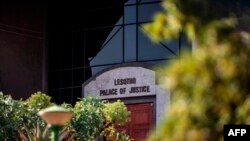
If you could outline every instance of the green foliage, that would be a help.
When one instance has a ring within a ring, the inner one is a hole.
[[[77,140],[82,140],[91,141],[95,139],[97,137],[101,135],[113,137],[115,136],[118,137],[113,139],[122,139],[128,141],[129,137],[116,131],[117,130],[113,127],[116,125],[123,124],[128,121],[129,117],[129,113],[123,103],[119,101],[112,103],[108,103],[105,101],[103,101],[98,98],[89,97],[87,98],[83,98],[78,101],[72,110],[74,112],[74,116],[71,121],[70,124],[70,128],[74,130],[74,139]]]
[[[109,122],[121,125],[126,124],[124,123],[128,122],[130,114],[127,110],[126,106],[119,100],[113,103],[107,103],[105,104],[105,108],[103,110],[105,116],[106,122]]]
[[[119,132],[115,129],[114,125],[110,125],[112,126],[108,126],[107,129],[106,127],[102,134],[109,140],[116,141],[130,141],[131,139],[129,136],[123,133]]]
[[[129,141],[129,137],[124,134],[117,132],[113,126],[123,124],[128,121],[129,115],[128,111],[123,103],[119,101],[112,103],[108,103],[97,98],[82,98],[73,106],[64,102],[61,106],[73,111],[74,115],[68,126],[65,127],[60,134],[60,140],[82,140],[91,141],[100,136],[108,136],[113,137],[113,139]],[[49,136],[48,129],[45,123],[37,114],[37,112],[53,104],[50,101],[51,98],[45,94],[40,92],[38,92],[31,95],[26,101],[20,100],[13,100],[10,96],[0,93],[0,112],[4,114],[0,114],[0,140],[7,141],[19,140],[32,141],[42,141],[49,140]]]
[[[39,111],[52,105],[51,101],[51,97],[50,97],[43,93],[38,91],[30,96],[24,103],[26,107],[25,107],[27,111],[26,112],[24,116],[25,120],[25,123],[28,128],[36,128],[37,125],[39,125],[42,130],[44,130],[46,125],[45,126],[45,122],[37,115],[38,111]]]
[[[154,41],[158,41],[164,39],[172,40],[171,39],[179,37],[179,34],[182,32],[186,33],[187,37],[188,37],[189,41],[195,41],[198,46],[201,47],[214,43],[223,41],[221,37],[227,36],[228,32],[230,32],[237,22],[236,22],[234,17],[230,17],[229,14],[224,11],[221,7],[226,6],[222,1],[212,0],[164,0],[162,3],[164,10],[156,14],[154,18],[154,22],[148,24],[144,26],[145,32],[151,35],[151,37]]]
[[[3,95],[3,93],[0,93],[0,112],[4,114],[0,115],[1,128],[0,133],[0,140],[11,140],[11,141],[20,139],[19,136],[25,137],[29,138],[29,140],[37,141],[42,139],[42,132],[46,127],[44,121],[42,121],[39,116],[38,118],[37,112],[42,109],[50,105],[50,97],[40,92],[39,92],[32,94],[30,98],[25,101],[21,100],[14,100],[8,95]]]
[[[250,49],[246,48],[239,52],[227,46],[223,47],[216,46],[208,49],[198,49],[194,51],[192,56],[189,55],[182,57],[186,59],[174,63],[170,66],[161,70],[160,75],[164,78],[162,83],[172,91],[171,102],[172,103],[168,111],[167,116],[154,136],[153,134],[150,140],[155,141],[163,140],[166,138],[170,141],[198,141],[202,140],[221,141],[223,140],[223,126],[226,124],[250,124],[250,92],[248,87],[250,83],[249,78],[250,78],[249,67],[248,62],[249,64]]]
[[[105,127],[102,133],[104,136],[111,140],[124,141],[129,141],[130,139],[130,137],[123,133],[117,132],[115,127],[118,127],[125,124],[126,123],[130,120],[130,112],[128,112],[126,106],[119,100],[115,101],[117,102],[111,103],[105,103],[105,106],[103,110],[104,115],[105,119],[105,123],[104,125]]]
[[[100,130],[103,126],[104,121],[103,114],[101,110],[104,106],[104,103],[99,99],[89,97],[91,98],[81,99],[77,102],[73,109],[74,115],[71,121],[70,125],[75,131],[74,135],[76,140],[80,140],[91,141],[101,132]]]
[[[44,93],[43,93],[39,91],[37,92],[32,94],[27,100],[22,102],[21,105],[23,105],[23,107],[19,109],[19,113],[15,114],[17,115],[22,119],[20,124],[19,125],[18,129],[17,127],[20,136],[23,140],[25,139],[31,141],[37,141],[48,140],[47,128],[45,122],[39,117],[37,113],[39,111],[52,105],[51,101],[51,97],[50,97]]]
[[[51,97],[50,97],[44,93],[43,93],[39,91],[35,93],[30,96],[26,101],[27,106],[31,109],[37,112],[41,110],[50,106],[51,106]]]
[[[2,92],[0,92],[0,127],[0,140],[5,141],[9,141],[16,140],[17,138],[16,133],[17,135],[17,131],[15,130],[18,125],[16,121],[15,123],[17,117],[15,115],[16,111],[16,107],[18,106],[17,102],[10,97],[12,96],[5,95],[4,96]]]
[[[159,127],[156,132],[152,133],[149,139],[151,141],[159,141],[163,140],[174,141],[199,141],[203,140],[214,141],[223,141],[223,126],[226,124],[250,124],[250,68],[249,64],[250,48],[250,37],[249,33],[235,30],[234,26],[236,19],[232,20],[232,17],[227,16],[218,16],[214,11],[212,5],[214,1],[192,0],[164,0],[163,4],[166,11],[159,14],[156,18],[154,23],[145,27],[147,31],[151,33],[156,40],[165,39],[171,39],[177,37],[182,30],[189,39],[195,43],[196,49],[190,54],[183,55],[180,60],[175,61],[170,65],[159,69],[158,76],[164,86],[172,91],[171,100],[171,105],[162,123]],[[197,6],[203,10],[199,12],[196,12]]]

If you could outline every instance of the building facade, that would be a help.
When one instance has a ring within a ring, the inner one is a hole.
[[[129,0],[123,4],[123,14],[117,18],[117,22],[112,26],[106,37],[101,44],[100,50],[93,56],[89,58],[89,62],[91,77],[84,82],[82,86],[82,97],[96,96],[109,101],[122,100],[126,105],[131,113],[131,121],[125,128],[126,133],[136,140],[142,140],[146,138],[148,132],[159,122],[161,117],[169,103],[170,92],[162,89],[156,78],[155,69],[158,66],[165,65],[173,60],[179,59],[183,49],[191,50],[191,45],[187,43],[184,36],[180,36],[177,40],[165,41],[158,43],[152,42],[143,30],[143,25],[151,22],[154,14],[161,9],[160,1],[152,0],[142,1]],[[100,29],[105,28],[107,27],[100,27]]]
[[[101,98],[112,102],[119,99],[125,103],[132,114],[132,120],[126,129],[129,135],[139,140],[145,137],[150,128],[159,123],[162,114],[169,103],[169,91],[162,90],[156,76],[155,68],[169,63],[173,60],[177,60],[181,58],[182,50],[192,50],[192,47],[181,33],[178,39],[170,41],[164,41],[157,43],[152,42],[143,30],[143,25],[152,22],[153,14],[162,9],[160,0],[119,0],[76,2],[60,2],[60,4],[44,1],[43,2],[26,0],[20,1],[10,0],[0,1],[0,90],[6,94],[10,94],[15,98],[26,98],[36,91],[43,91],[52,97],[52,101],[58,103],[66,102],[74,104],[77,100],[77,98],[89,96],[97,96]],[[231,11],[239,11],[237,16],[244,19],[245,13],[249,12],[249,2],[244,0],[232,1],[223,1],[223,4],[214,4],[227,14]],[[249,29],[248,25],[242,23],[240,27]]]

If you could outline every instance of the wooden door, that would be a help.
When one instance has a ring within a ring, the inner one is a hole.
[[[136,141],[144,141],[153,125],[153,104],[151,103],[145,103],[141,104],[132,104],[126,105],[128,109],[131,113],[131,121],[124,126],[123,127],[119,127],[118,130],[124,132]]]

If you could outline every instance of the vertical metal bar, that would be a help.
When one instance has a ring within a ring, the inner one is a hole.
[[[139,27],[138,20],[139,22],[138,17],[139,13],[138,15],[138,9],[139,1],[137,0],[136,3],[136,63],[138,60],[138,53],[139,55],[138,50],[139,50],[138,47],[139,43],[138,42],[138,29]]]
[[[124,64],[125,60],[125,25],[124,27],[125,21],[125,17],[124,19],[125,15],[125,9],[126,5],[124,5],[123,10],[123,17],[122,15],[123,19],[122,22],[123,20],[122,25],[123,32],[122,43],[122,61]]]
[[[71,68],[72,66],[71,75],[71,87],[74,87],[73,80],[74,82],[73,77],[73,73],[74,69],[73,71],[74,64],[73,66],[74,62],[73,58],[74,52],[74,41],[73,43],[74,37],[74,33],[75,32],[71,31],[71,46],[72,44],[71,51]],[[73,88],[71,88],[71,102],[73,105],[73,100],[74,98],[73,95],[74,97],[73,92]]]
[[[85,37],[86,39],[86,34],[87,30],[84,30],[83,33],[83,49],[84,49],[83,53],[84,57],[83,56],[84,60],[83,59],[84,62],[83,67],[84,65],[83,72],[83,79],[85,82],[86,77],[86,73],[85,73],[88,68],[86,67],[87,65],[85,64],[86,60],[86,41]],[[89,64],[88,64],[89,67],[91,65]],[[90,68],[91,70],[91,67]]]
[[[61,71],[62,67],[62,45],[61,47],[62,43],[62,32],[59,32],[60,36],[59,37],[59,45],[57,47],[61,48],[57,50],[59,50],[59,88],[63,87],[62,86],[62,69]],[[61,100],[61,90],[59,90],[59,94],[58,99],[59,103]]]

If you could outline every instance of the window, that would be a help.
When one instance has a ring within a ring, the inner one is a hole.
[[[128,62],[143,62],[153,64],[159,64],[179,57],[181,49],[180,48],[184,38],[181,37],[175,41],[169,42],[163,42],[159,44],[152,43],[148,37],[143,32],[142,25],[151,22],[154,13],[161,9],[160,2],[159,0],[128,0],[124,1],[120,0],[111,0],[100,2],[100,5],[93,4],[82,6],[66,4],[55,11],[49,11],[49,94],[55,102],[60,103],[65,102],[74,103],[77,99],[77,97],[81,97],[81,87],[84,82],[92,76],[102,70],[112,65]],[[71,6],[73,6],[72,10],[65,10]]]

